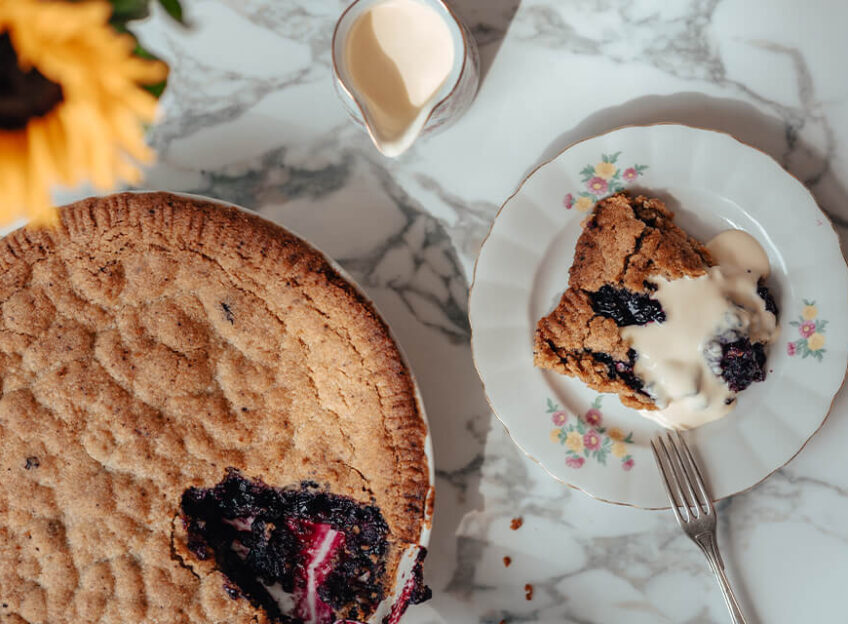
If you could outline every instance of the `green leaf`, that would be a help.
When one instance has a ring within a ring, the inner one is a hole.
[[[597,461],[602,465],[606,466],[606,454],[604,453],[599,453],[597,457]]]
[[[622,463],[623,463],[633,458],[632,457],[632,456],[628,454],[622,458]]]
[[[827,320],[817,320],[816,323],[816,330],[823,333],[826,326],[828,322]]]
[[[647,165],[642,165],[636,164],[635,163],[634,168],[637,172],[637,173],[641,175],[649,166]]]
[[[548,413],[550,413],[556,411],[556,409],[555,405],[551,399],[547,397],[547,409]]]
[[[153,84],[143,85],[143,88],[149,92],[155,97],[159,98],[162,94],[167,85],[167,77],[163,80]],[[149,60],[162,61],[160,59],[145,49],[136,40],[136,45],[132,53],[137,57]]]
[[[173,19],[181,24],[185,25],[183,13],[179,0],[159,0],[159,3]]]
[[[624,438],[623,442],[628,443],[633,443],[633,433],[631,432]]]
[[[578,420],[576,427],[577,431],[581,434],[585,434],[585,428],[582,422]]]
[[[815,305],[815,301],[813,300],[809,300],[803,299],[804,304],[808,306],[813,306]]]
[[[595,399],[592,404],[592,407],[596,409],[600,409],[601,405],[602,395],[598,395]]]
[[[149,16],[149,0],[110,0],[112,7],[112,14],[109,21],[111,25],[121,32],[125,32],[127,22],[145,18]]]
[[[142,88],[158,99],[160,98],[165,89],[167,85],[167,81],[161,81],[152,85],[142,85]]]
[[[622,152],[620,151],[619,151],[615,153],[609,156],[608,155],[608,160],[606,160],[606,162],[615,163]]]
[[[602,154],[602,162],[606,163],[610,162],[609,157],[608,155],[604,154]]]
[[[796,326],[796,327],[800,325],[800,322],[798,321],[791,321],[788,323],[792,326]]]
[[[589,458],[590,454],[590,451],[588,449],[584,449],[584,456],[587,458]]]

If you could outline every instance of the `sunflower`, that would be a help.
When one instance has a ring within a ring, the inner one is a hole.
[[[89,179],[98,190],[107,190],[121,180],[133,183],[140,179],[138,164],[150,162],[154,155],[144,142],[143,124],[154,121],[157,100],[139,85],[160,82],[168,72],[165,64],[133,56],[134,42],[130,35],[120,34],[107,24],[113,8],[103,0],[90,0],[80,3],[34,0],[0,0],[0,223],[26,216],[36,223],[53,223],[56,217],[50,201],[50,187],[56,184],[74,185]]]

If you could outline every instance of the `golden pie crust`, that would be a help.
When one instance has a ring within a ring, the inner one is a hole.
[[[210,487],[221,481],[228,466],[277,488],[311,480],[335,493],[379,506],[390,529],[392,546],[386,577],[391,584],[401,544],[418,542],[430,488],[423,422],[411,377],[385,325],[373,308],[317,251],[284,229],[237,209],[166,193],[124,194],[78,202],[61,209],[61,225],[52,229],[19,229],[0,243],[0,623],[158,622],[265,622],[267,618],[243,599],[230,599],[212,562],[193,561],[186,549],[179,511],[181,494],[189,487]]]
[[[669,280],[704,275],[713,262],[705,246],[674,223],[674,213],[659,199],[619,193],[598,201],[585,223],[576,246],[567,289],[553,312],[538,321],[534,342],[534,359],[536,366],[579,378],[590,387],[600,392],[617,393],[623,405],[639,409],[657,409],[649,395],[635,389],[613,370],[608,362],[628,362],[630,345],[622,336],[614,319],[595,313],[589,295],[606,286],[650,296],[649,280],[656,276]],[[607,362],[599,361],[599,354],[606,357]]]

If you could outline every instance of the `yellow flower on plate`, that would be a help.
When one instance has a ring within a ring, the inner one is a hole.
[[[559,443],[560,441],[560,435],[561,429],[557,428],[555,428],[551,430],[550,435],[550,440],[555,443]]]
[[[594,203],[593,198],[585,196],[581,196],[575,201],[574,205],[575,209],[581,212],[585,212],[589,211],[592,207]]]
[[[571,450],[576,453],[582,453],[584,449],[583,438],[577,431],[572,431],[567,434],[565,445]]]
[[[614,456],[619,458],[623,457],[628,454],[628,449],[626,444],[619,441],[615,441],[612,446],[611,451]]]
[[[133,55],[135,43],[131,36],[117,33],[108,23],[113,8],[107,1],[97,0],[76,3],[33,0],[0,0],[0,84],[12,85],[0,95],[0,225],[25,216],[40,224],[55,222],[56,214],[50,203],[50,188],[56,184],[75,185],[87,179],[99,190],[111,189],[119,180],[137,182],[140,177],[138,163],[152,162],[153,154],[144,141],[142,124],[154,121],[157,101],[139,85],[163,81],[168,68],[161,62],[140,59]]]
[[[617,169],[613,163],[605,162],[600,162],[595,166],[594,171],[597,176],[607,180],[611,179],[616,173]]]
[[[817,351],[823,348],[825,344],[825,338],[823,334],[816,332],[811,335],[807,340],[807,344],[808,348],[812,351]]]
[[[607,431],[607,435],[612,439],[616,441],[623,441],[625,438],[623,431],[616,427],[612,427]]]
[[[802,311],[802,317],[806,320],[812,320],[816,318],[817,314],[817,310],[816,306],[812,305],[806,305]]]

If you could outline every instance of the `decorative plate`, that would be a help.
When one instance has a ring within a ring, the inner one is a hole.
[[[724,229],[741,228],[756,238],[768,254],[772,270],[768,284],[778,303],[781,335],[769,353],[767,379],[741,392],[736,409],[724,418],[684,434],[699,453],[715,500],[752,488],[795,456],[822,424],[843,381],[848,361],[848,272],[835,231],[804,186],[767,155],[723,133],[677,125],[627,127],[577,143],[531,173],[502,207],[478,256],[469,304],[474,358],[492,407],[518,446],[556,478],[603,501],[647,508],[668,507],[648,441],[661,428],[622,404],[615,395],[600,395],[576,379],[534,368],[532,346],[536,321],[552,310],[565,288],[582,220],[598,199],[625,188],[662,198],[677,215],[676,222],[704,242]]]

